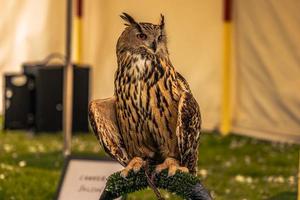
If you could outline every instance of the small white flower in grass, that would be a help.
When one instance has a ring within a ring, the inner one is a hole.
[[[242,183],[246,182],[245,181],[245,177],[241,175],[236,175],[235,177],[235,181]]]
[[[212,190],[211,192],[210,190],[210,194],[213,199],[215,199],[217,195],[216,196],[216,192]]]
[[[4,143],[3,148],[6,153],[10,153],[13,149],[13,146],[10,144],[5,144]]]
[[[4,174],[0,174],[0,179],[3,180],[5,179],[5,175]]]
[[[37,149],[38,147],[38,151],[42,153],[45,152],[45,148],[42,144],[38,144]]]
[[[251,163],[251,159],[250,156],[245,156],[244,161],[245,159],[245,163],[249,165]]]
[[[246,180],[247,183],[251,184],[253,181],[254,180],[250,177],[247,177]]]
[[[236,140],[232,140],[229,147],[231,149],[235,149],[239,146],[237,146],[237,141]]]
[[[228,194],[232,191],[231,190],[227,188],[226,190],[225,188],[225,193]]]
[[[78,138],[74,138],[72,142],[73,142],[73,144],[77,145],[78,144],[82,142],[82,140],[81,142]]]
[[[78,147],[79,152],[80,151],[84,151],[86,147],[85,144],[80,144]]]
[[[13,154],[12,152],[12,158],[16,159],[17,157],[18,159],[18,155],[15,151]]]
[[[231,167],[232,165],[233,164],[229,161],[226,161],[224,164],[225,167]]]
[[[25,163],[27,162],[23,160],[18,163],[19,167],[25,167],[27,163]]]
[[[279,183],[284,183],[285,180],[284,179],[282,176],[279,176],[275,178],[274,181],[274,182]]]
[[[95,145],[93,148],[93,152],[97,153],[98,152],[100,151],[100,146],[99,145]]]
[[[267,182],[269,182],[269,183],[274,181],[274,177],[273,176],[269,176],[268,178],[267,176]]]
[[[207,177],[208,173],[209,172],[205,169],[200,169],[198,172],[198,173],[201,177],[205,179]]]
[[[29,152],[32,153],[36,153],[37,151],[36,147],[34,146],[29,146],[28,149]]]
[[[7,164],[1,163],[0,167],[5,170],[11,171],[15,168],[11,165],[9,165]]]
[[[290,185],[294,185],[295,183],[295,177],[291,176],[288,178],[288,182]]]
[[[169,197],[171,196],[167,193],[163,196],[167,199],[171,198]]]
[[[242,147],[246,144],[246,141],[240,140],[241,141],[236,140],[232,140],[229,146],[230,149],[236,149]]]

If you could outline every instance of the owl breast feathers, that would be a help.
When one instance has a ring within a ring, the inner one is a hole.
[[[121,17],[127,22],[126,27],[118,40],[117,47],[117,55],[118,67],[115,76],[115,94],[112,98],[100,101],[93,101],[90,105],[89,112],[92,125],[95,133],[105,150],[109,154],[126,167],[133,158],[137,157],[159,164],[169,157],[178,160],[180,166],[187,167],[191,173],[195,173],[197,162],[198,143],[200,134],[201,123],[201,119],[199,107],[193,96],[186,80],[174,69],[169,58],[167,47],[167,40],[165,30],[164,16],[161,16],[161,22],[157,25],[149,23],[138,23],[132,17],[125,13]]]

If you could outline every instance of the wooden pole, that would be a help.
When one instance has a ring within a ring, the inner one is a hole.
[[[72,44],[72,0],[67,0],[67,9],[66,30],[66,47],[65,51],[66,59],[66,64],[64,68],[64,81],[63,96],[64,94],[63,104],[64,108],[63,109],[63,123],[64,143],[64,147],[63,152],[64,156],[67,156],[71,154],[71,150],[72,128],[72,124],[73,92],[73,77],[72,56],[71,58],[72,52],[71,53]]]

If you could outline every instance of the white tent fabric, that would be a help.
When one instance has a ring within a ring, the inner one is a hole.
[[[64,48],[65,5],[60,3],[62,1],[56,0],[43,1],[29,0],[25,1],[21,0],[14,0],[10,1],[0,0],[0,70],[0,113],[3,113],[3,97],[2,99],[4,85],[4,81],[3,79],[4,73],[21,72],[21,64],[25,61],[29,61],[40,60],[51,52],[62,52]],[[59,2],[61,5],[57,6]]]
[[[159,22],[160,12],[165,15],[166,25],[169,41],[169,48],[173,64],[177,70],[183,74],[190,83],[192,89],[201,106],[203,114],[204,128],[211,129],[217,126],[219,119],[220,82],[221,50],[222,31],[221,0],[205,1],[192,0],[187,3],[180,0],[149,0],[141,2],[140,0],[117,0],[113,1],[103,0],[96,1],[92,0],[84,0],[84,34],[83,61],[92,65],[92,99],[110,97],[113,93],[113,79],[116,66],[115,46],[118,38],[124,28],[124,23],[119,16],[124,11],[135,17],[139,21]],[[58,0],[45,0],[41,1],[33,0],[24,1],[20,0],[8,1],[0,0],[1,7],[4,11],[0,13],[0,30],[4,30],[0,39],[1,52],[0,71],[20,71],[22,61],[41,59],[51,52],[64,52],[64,46],[65,2]]]
[[[234,131],[240,133],[267,139],[272,139],[282,141],[295,141],[300,142],[300,92],[299,94],[300,83],[300,1],[296,0],[289,0],[285,1],[275,0],[262,1],[258,0],[250,1],[235,1],[235,14],[234,23],[236,31],[236,64],[237,68],[236,73],[236,100],[234,116]]]
[[[300,85],[300,13],[300,2],[296,0],[268,0],[264,1],[253,0],[251,1],[235,1],[234,31],[236,78],[234,88],[233,132],[239,133],[267,139],[273,139],[283,141],[300,141],[300,95],[297,91]],[[188,1],[174,0],[125,0],[98,0],[85,0],[83,25],[84,31],[83,62],[92,65],[92,99],[109,97],[113,94],[113,78],[116,66],[115,44],[124,27],[119,14],[125,11],[132,15],[139,21],[158,22],[160,13],[164,14],[166,18],[166,25],[172,62],[176,69],[186,77],[201,107],[203,118],[203,128],[210,130],[219,127],[220,120],[222,57],[222,0],[192,0]],[[51,52],[64,52],[65,36],[65,2],[58,0],[14,0],[10,1],[0,0],[0,73],[15,71],[21,71],[21,62],[42,59]],[[3,92],[0,86],[0,95]]]
[[[94,82],[93,93],[94,98],[102,98],[113,95],[113,78],[116,67],[115,45],[118,38],[124,28],[124,23],[119,16],[122,12],[127,12],[137,19],[137,21],[146,21],[158,23],[160,12],[165,15],[166,26],[169,43],[169,50],[171,55],[171,59],[176,69],[185,76],[191,86],[192,90],[201,106],[203,114],[204,128],[211,129],[216,127],[219,121],[220,89],[220,77],[222,34],[221,0],[206,1],[192,0],[188,2],[179,0],[168,0],[164,1],[158,0],[147,0],[142,3],[138,0],[116,1],[86,1],[85,37],[86,45],[84,49],[84,56],[86,61],[93,64],[95,68],[93,76]]]

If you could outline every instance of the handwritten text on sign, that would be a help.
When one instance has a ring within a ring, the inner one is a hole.
[[[70,200],[68,199],[77,200],[87,199],[92,200],[98,200],[104,188],[106,183],[107,177],[113,173],[122,169],[122,166],[116,162],[105,161],[97,160],[83,160],[73,159],[75,160],[70,160],[65,175],[58,198],[60,200]]]

